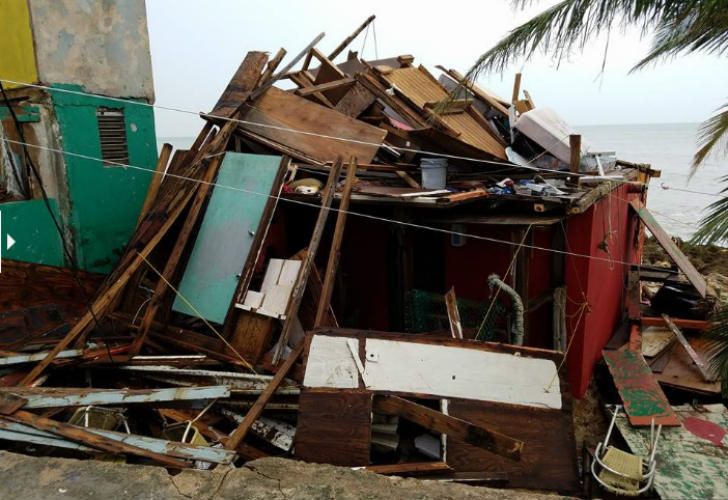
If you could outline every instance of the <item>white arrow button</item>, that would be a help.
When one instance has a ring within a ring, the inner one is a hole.
[[[6,235],[7,244],[6,245],[6,249],[9,250],[13,247],[16,242],[12,236],[8,235]]]

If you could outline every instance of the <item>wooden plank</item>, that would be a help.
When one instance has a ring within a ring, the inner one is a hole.
[[[384,130],[351,118],[290,93],[276,88],[271,88],[255,102],[245,106],[245,119],[247,123],[240,124],[241,128],[298,151],[321,162],[333,160],[340,156],[349,158],[353,156],[366,163],[371,162],[386,134]]]
[[[462,324],[460,318],[454,287],[453,287],[445,294],[445,301],[451,333],[454,339],[463,339]]]
[[[314,322],[314,329],[323,325],[324,318],[329,308],[340,257],[340,250],[343,238],[348,211],[353,187],[356,180],[357,163],[354,157],[348,162],[346,179],[338,210],[335,228],[324,277],[323,288],[319,300],[316,314]]]
[[[247,53],[240,65],[210,114],[216,116],[229,118],[233,116],[238,109],[248,98],[258,82],[262,72],[268,60],[268,55],[264,52],[251,51]]]
[[[284,67],[274,75],[270,77],[267,81],[261,82],[260,86],[251,94],[250,99],[252,102],[268,91],[276,81],[289,72],[304,56],[308,54],[311,49],[326,35],[323,32],[318,35]]]
[[[188,192],[181,196],[181,200],[176,205],[162,225],[140,252],[135,250],[136,254],[132,259],[129,265],[125,267],[108,288],[101,293],[88,310],[61,341],[56,344],[43,361],[34,367],[21,381],[18,385],[29,386],[43,373],[50,363],[54,360],[58,353],[66,349],[73,342],[87,332],[90,325],[104,314],[132,276],[142,264],[144,260],[156,247],[177,219],[196,191],[194,187]]]
[[[261,75],[258,81],[261,85],[269,81],[270,79],[282,60],[285,56],[287,52],[284,48],[280,48],[276,54],[267,64],[265,69]]]
[[[520,92],[521,83],[522,77],[522,73],[519,72],[515,74],[513,89],[512,93],[511,104],[515,105],[518,100]]]
[[[234,430],[225,446],[228,449],[235,449],[241,444],[255,422],[261,415],[266,405],[271,399],[302,353],[305,346],[305,342],[301,342],[289,355],[282,365],[278,369],[273,378],[266,388],[260,395],[254,404],[248,411],[243,421]]]
[[[376,17],[375,15],[371,15],[333,50],[327,58],[333,61],[341,52],[346,49],[357,36],[373,22]]]
[[[146,215],[154,202],[158,194],[160,185],[163,179],[163,174],[168,164],[171,154],[173,148],[171,144],[165,143],[162,147],[158,159],[155,171],[152,175],[145,199],[139,214],[137,221],[137,226],[139,225]]]
[[[331,170],[321,198],[321,206],[307,250],[287,307],[286,316],[273,359],[274,364],[278,362],[287,343],[290,332],[295,323],[311,270],[314,266],[314,259],[320,243],[329,213],[329,209],[333,200],[339,175],[341,171],[343,162],[340,156]]]
[[[216,156],[209,163],[206,168],[205,174],[185,219],[182,227],[177,235],[176,242],[166,260],[162,275],[165,279],[159,279],[155,288],[151,299],[144,313],[139,331],[129,352],[130,356],[138,355],[144,343],[152,323],[168,289],[167,282],[173,280],[180,260],[188,244],[193,230],[196,226],[201,209],[221,164],[220,156]]]
[[[450,438],[460,439],[467,443],[507,458],[519,461],[524,447],[523,442],[497,432],[492,431],[484,426],[479,426],[458,418],[450,416],[427,407],[399,397],[390,395],[381,395],[374,398],[373,407],[374,411],[388,415],[395,415],[413,422],[424,427],[429,430],[445,434]]]
[[[230,343],[237,352],[252,364],[256,365],[270,346],[275,326],[277,321],[270,317],[263,316],[247,311],[239,311],[232,334],[230,338]]]
[[[655,425],[674,426],[679,426],[680,423],[666,397],[641,354],[626,348],[613,351],[603,351],[603,355],[618,390],[631,424],[637,426],[649,426],[654,418]]]
[[[301,395],[299,401],[298,427],[295,442],[295,458],[309,462],[330,464],[344,466],[368,466],[370,455],[372,395],[369,391],[332,391],[304,390]]]
[[[454,79],[458,83],[474,94],[477,97],[485,102],[504,116],[508,116],[508,108],[495,96],[484,90],[475,84],[475,83],[468,80],[459,72],[453,69],[445,70],[445,68],[439,67],[441,70],[445,71],[447,75]]]
[[[56,421],[21,410],[10,416],[6,416],[5,419],[24,424],[39,430],[48,432],[85,445],[115,454],[121,453],[135,455],[150,459],[172,468],[189,468],[191,464],[183,460],[176,459],[164,454],[148,451],[136,446],[131,445],[123,441],[114,440],[81,427],[76,426]]]
[[[707,291],[707,284],[704,278],[685,255],[677,246],[641,201],[637,199],[632,199],[630,204],[644,224],[660,245],[671,258],[680,270],[684,273],[688,280],[695,288],[702,297],[706,297]]]
[[[710,328],[714,325],[711,321],[701,320],[684,319],[671,317],[671,320],[675,325],[682,329],[703,331]],[[660,317],[654,317],[642,316],[640,318],[640,322],[643,327],[654,326],[664,326],[664,320]]]
[[[695,364],[702,375],[705,381],[710,382],[716,381],[718,375],[714,371],[710,370],[704,359],[696,352],[678,327],[672,321],[668,315],[663,313],[662,317],[665,323],[672,332]]]
[[[344,88],[348,91],[349,87],[354,85],[356,81],[353,77],[344,77],[342,79],[315,85],[295,90],[294,93],[302,97],[306,97],[317,92],[324,92],[336,89],[340,89]]]
[[[442,474],[452,472],[452,468],[446,463],[439,460],[434,462],[410,462],[391,464],[374,465],[366,466],[364,469],[368,471],[383,475],[401,475],[414,476],[426,474]]]
[[[178,289],[207,320],[223,324],[230,308],[238,283],[240,273],[250,253],[256,232],[268,200],[268,195],[273,187],[281,161],[280,157],[227,152],[225,156],[198,232]],[[197,315],[177,296],[172,307],[175,311],[195,316]],[[210,272],[210,264],[215,262],[215,273]]]
[[[495,456],[490,452],[468,444],[460,438],[448,437],[447,458],[448,464],[456,471],[462,473],[484,472],[494,474],[498,473],[507,475],[509,488],[519,488],[555,491],[572,494],[580,491],[577,450],[574,434],[573,416],[570,406],[560,411],[537,408],[526,408],[500,404],[455,399],[449,400],[448,413],[453,416],[510,436],[526,443],[518,462]]]

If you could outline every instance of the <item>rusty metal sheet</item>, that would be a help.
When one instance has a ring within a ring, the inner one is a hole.
[[[631,206],[645,225],[661,246],[687,278],[702,297],[705,297],[707,292],[707,284],[705,279],[660,225],[651,213],[640,200],[635,199],[630,202]]]
[[[728,498],[728,482],[726,478],[728,471],[728,409],[720,403],[696,408],[688,405],[672,407],[682,424],[682,427],[662,428],[656,456],[656,471],[654,487],[660,498],[666,499],[689,498]],[[617,420],[616,425],[633,453],[646,457],[649,449],[649,429],[634,428],[621,414]]]
[[[637,426],[649,426],[654,417],[656,424],[668,426],[680,425],[679,421],[641,353],[625,348],[614,351],[603,351],[603,356],[616,385],[631,424]]]

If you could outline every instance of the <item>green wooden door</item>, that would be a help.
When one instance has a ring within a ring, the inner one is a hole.
[[[279,156],[258,155],[227,152],[223,161],[195,243],[178,289],[181,293],[205,319],[218,323],[223,323],[239,281],[239,275],[247,259],[253,239],[270,193],[281,161]],[[173,310],[194,316],[198,316],[178,295],[173,303]]]

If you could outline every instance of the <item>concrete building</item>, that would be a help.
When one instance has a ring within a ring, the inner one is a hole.
[[[0,0],[0,74],[6,97],[0,96],[0,202],[3,232],[11,233],[17,244],[3,252],[3,258],[65,267],[75,262],[81,269],[96,272],[110,272],[133,231],[152,174],[139,169],[118,166],[122,164],[154,170],[157,154],[153,109],[138,103],[154,103],[152,71],[144,0]]]

